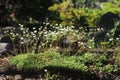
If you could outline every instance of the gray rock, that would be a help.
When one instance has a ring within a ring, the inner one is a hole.
[[[12,52],[13,48],[12,44],[8,43],[0,43],[0,56],[4,55],[9,52]]]
[[[1,75],[0,78],[0,80],[6,80],[5,76],[3,75]]]

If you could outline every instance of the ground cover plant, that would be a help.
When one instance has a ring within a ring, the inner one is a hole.
[[[66,74],[66,69],[70,70],[71,71],[76,71],[88,74],[92,74],[96,75],[100,78],[101,77],[97,74],[100,74],[104,76],[101,78],[105,78],[107,79],[108,74],[112,74],[114,72],[118,71],[119,67],[117,65],[120,63],[115,64],[114,62],[110,62],[111,57],[108,58],[108,55],[102,54],[90,53],[86,53],[80,56],[66,56],[59,53],[53,52],[43,52],[45,53],[40,53],[35,55],[35,54],[30,53],[26,54],[21,54],[16,56],[12,58],[11,59],[11,63],[19,68],[23,69],[24,71],[24,69],[33,70],[45,70],[46,73],[44,74],[45,76],[47,72],[47,75],[50,75],[50,73],[53,73],[59,76],[61,76],[56,73],[60,73],[61,75],[61,71],[65,73],[62,73],[63,75]],[[74,75],[78,75],[77,72],[73,74]],[[87,76],[84,75],[84,78],[87,77]],[[106,74],[106,76],[105,76],[102,74]],[[72,75],[72,74],[67,73],[70,75]],[[67,74],[66,76],[69,78]],[[73,78],[71,77],[70,77],[71,79]],[[91,76],[88,76],[88,78],[89,77]],[[55,78],[54,76],[53,78]],[[80,78],[79,76],[78,78]],[[110,80],[110,77],[109,78]]]

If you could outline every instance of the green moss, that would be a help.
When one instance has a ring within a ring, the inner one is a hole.
[[[11,63],[16,66],[20,68],[29,69],[45,69],[43,68],[52,66],[56,68],[58,67],[58,68],[60,67],[68,69],[81,71],[85,72],[92,71],[96,72],[99,71],[109,72],[113,72],[117,70],[117,66],[113,65],[115,64],[106,63],[107,61],[106,57],[105,55],[95,54],[90,53],[86,53],[80,56],[65,56],[55,52],[43,52],[45,53],[33,54],[21,54],[16,56],[11,59]]]

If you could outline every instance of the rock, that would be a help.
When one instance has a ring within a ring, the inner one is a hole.
[[[0,56],[6,55],[6,53],[12,53],[13,47],[13,45],[9,43],[0,43]]]
[[[11,75],[6,75],[5,78],[6,76],[6,80],[14,80],[14,77]]]
[[[8,27],[2,28],[0,30],[0,58],[2,56],[3,58],[4,54],[6,57],[7,54],[12,55],[10,54],[14,55],[13,54],[15,55],[17,53],[25,53],[28,49],[28,47],[31,49],[28,44],[29,44],[30,40],[31,39],[26,38],[26,39],[21,40],[21,35],[23,35],[23,31],[19,28],[21,27],[16,27],[18,26],[14,27],[10,26],[12,27]],[[14,38],[11,38],[11,35],[14,35]]]
[[[27,78],[24,80],[37,80],[34,78]]]
[[[109,30],[114,28],[115,21],[113,20],[120,20],[120,17],[118,15],[111,12],[108,12],[102,15],[98,24],[98,26],[104,29]]]
[[[10,70],[8,69],[12,66],[11,65],[8,59],[6,58],[2,58],[4,59],[0,59],[0,72],[6,72],[8,70]]]
[[[22,80],[22,76],[20,75],[15,75],[15,80]]]
[[[6,79],[2,74],[0,77],[0,80],[6,80]]]

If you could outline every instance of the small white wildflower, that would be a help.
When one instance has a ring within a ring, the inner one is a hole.
[[[58,26],[58,24],[54,24],[57,26]]]
[[[71,28],[75,28],[75,26],[71,26]]]
[[[10,34],[13,35],[12,31]]]
[[[47,34],[47,31],[45,31],[44,34]]]
[[[31,34],[33,37],[35,35],[32,31]]]
[[[46,23],[46,25],[49,25],[51,23]]]
[[[116,38],[116,40],[119,40],[120,38]]]
[[[20,27],[23,27],[23,25],[20,25]]]
[[[24,30],[23,26],[22,28],[21,26],[20,30]]]
[[[17,24],[20,26],[21,26],[21,24]]]
[[[88,48],[93,48],[90,46],[88,46]]]
[[[82,43],[80,42],[79,40],[78,44]]]
[[[54,25],[49,25],[52,27]]]
[[[24,34],[27,32],[23,31]]]
[[[28,32],[29,30],[30,29],[26,29],[25,32]]]
[[[112,41],[113,39],[114,38],[110,38],[109,41]]]
[[[34,33],[37,33],[37,30],[34,30]]]
[[[46,22],[43,22],[44,25]]]
[[[15,30],[15,28],[12,29]]]
[[[40,31],[41,29],[42,28],[37,29]]]
[[[105,35],[109,36],[111,34],[108,33]]]
[[[85,43],[82,42],[79,44],[83,45]]]
[[[99,31],[100,31],[100,28],[96,29]]]
[[[32,21],[32,18],[30,16],[29,21]]]
[[[34,30],[37,28],[33,27],[33,31]]]
[[[10,32],[13,32],[13,30],[10,30]]]
[[[26,36],[27,37],[29,37],[28,33]]]
[[[101,28],[102,31],[105,29]]]
[[[25,38],[22,37],[19,39],[23,40]]]
[[[16,37],[17,36],[20,34],[16,33]]]
[[[6,33],[6,31],[3,32]]]

